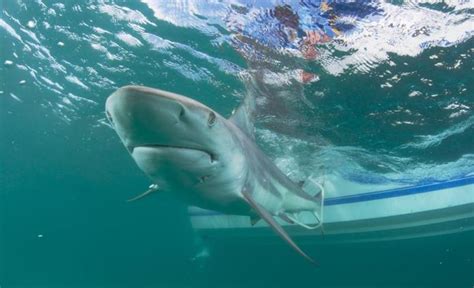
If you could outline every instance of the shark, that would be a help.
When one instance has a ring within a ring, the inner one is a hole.
[[[156,191],[170,191],[190,205],[231,215],[245,215],[250,217],[252,225],[262,219],[287,243],[298,253],[313,264],[318,264],[301,249],[284,229],[277,219],[311,229],[316,226],[309,226],[298,220],[299,213],[306,212],[312,213],[319,223],[319,212],[322,204],[320,196],[307,193],[302,186],[294,182],[275,165],[267,155],[256,145],[253,120],[255,102],[252,97],[246,97],[228,119],[224,117],[209,107],[198,101],[181,95],[149,87],[129,85],[118,89],[106,99],[106,116],[122,142],[140,169],[154,182],[147,191],[131,200],[136,200]]]

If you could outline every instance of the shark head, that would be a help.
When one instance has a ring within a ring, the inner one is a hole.
[[[160,188],[171,189],[190,187],[210,186],[229,181],[234,181],[243,170],[243,160],[238,157],[241,153],[241,148],[235,134],[230,131],[232,124],[210,108],[190,98],[164,91],[140,86],[125,86],[113,93],[106,101],[106,113],[109,120],[127,149],[141,170],[151,178]]]

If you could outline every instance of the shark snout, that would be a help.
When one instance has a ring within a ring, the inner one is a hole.
[[[178,95],[160,90],[136,86],[126,86],[119,89],[109,96],[106,102],[105,108],[106,116],[128,150],[132,153],[134,148],[140,146],[150,146],[154,145],[184,147],[202,148],[201,144],[197,143],[208,130],[207,119],[207,112],[204,111],[201,104],[197,104],[191,99]],[[199,126],[201,122],[203,123],[201,131]]]
[[[106,102],[106,113],[108,118],[111,122],[124,121],[130,120],[131,121],[143,118],[147,121],[154,121],[153,124],[171,124],[179,121],[185,113],[186,109],[179,99],[166,94],[168,92],[158,93],[161,90],[153,90],[135,86],[126,86],[119,89],[109,96]]]

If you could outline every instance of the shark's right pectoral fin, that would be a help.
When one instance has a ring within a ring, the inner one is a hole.
[[[127,200],[127,202],[132,202],[140,199],[154,192],[159,190],[159,188],[157,184],[151,184],[149,187],[149,189],[141,194],[139,194],[139,195]]]
[[[313,264],[317,265],[317,263],[297,246],[297,245],[290,237],[277,221],[272,217],[272,215],[256,202],[249,193],[243,191],[243,195],[248,203],[255,211],[272,229],[276,233],[285,241],[295,250],[301,255]]]

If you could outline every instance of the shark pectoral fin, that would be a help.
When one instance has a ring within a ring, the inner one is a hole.
[[[159,188],[157,184],[151,184],[149,187],[149,189],[143,193],[137,196],[127,200],[127,202],[132,202],[140,199],[150,194],[151,193],[156,191],[160,189]]]
[[[250,216],[250,221],[252,226],[254,226],[257,222],[261,220],[261,219],[262,218],[257,215],[252,215],[254,216]]]
[[[269,212],[262,207],[253,199],[249,193],[243,191],[243,195],[249,204],[261,218],[265,220],[272,229],[276,233],[285,241],[296,251],[302,256],[315,265],[318,264],[297,246],[297,245],[290,237],[286,232],[275,220]]]

